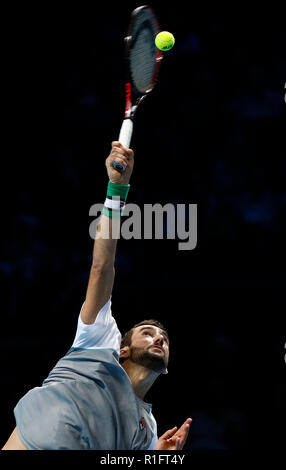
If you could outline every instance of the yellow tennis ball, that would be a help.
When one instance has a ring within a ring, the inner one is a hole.
[[[173,34],[167,31],[163,31],[159,33],[158,33],[155,39],[155,43],[156,47],[162,51],[167,51],[171,49],[174,45],[175,41]]]

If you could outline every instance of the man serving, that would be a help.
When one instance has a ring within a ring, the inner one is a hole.
[[[182,449],[188,435],[191,420],[189,417],[180,428],[175,427],[166,432],[158,439],[156,421],[152,413],[152,406],[143,399],[158,376],[167,373],[169,354],[169,337],[163,325],[155,320],[144,320],[137,324],[122,337],[111,311],[111,298],[115,274],[114,264],[118,237],[113,234],[119,230],[119,221],[126,201],[134,162],[134,153],[119,142],[114,140],[110,154],[105,161],[109,179],[106,199],[95,235],[93,258],[85,300],[80,311],[75,338],[71,348],[64,357],[59,360],[41,386],[33,388],[19,401],[14,410],[16,426],[2,450],[178,450]],[[121,173],[112,166],[114,161],[125,165],[125,171]]]

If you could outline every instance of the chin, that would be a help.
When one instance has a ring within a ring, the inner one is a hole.
[[[134,362],[138,364],[155,372],[161,372],[165,370],[167,366],[165,362],[164,354],[158,354],[158,352],[154,352],[149,350],[144,350],[137,348],[133,348],[129,351],[131,352],[130,359]]]
[[[154,371],[155,372],[161,372],[165,370],[167,366],[165,362],[163,354],[159,354],[155,352],[151,351],[148,351],[144,358],[142,362],[144,362],[146,367]]]

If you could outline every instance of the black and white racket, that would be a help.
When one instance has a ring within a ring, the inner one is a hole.
[[[157,78],[161,61],[163,57],[163,53],[155,46],[155,37],[160,31],[160,26],[153,10],[148,5],[137,7],[131,14],[131,19],[127,35],[125,39],[126,69],[126,78],[125,89],[126,95],[125,116],[120,131],[119,140],[125,147],[129,148],[133,130],[133,119],[138,106],[142,101],[153,89]],[[112,165],[117,171],[122,172],[125,170],[125,166],[120,163],[113,161]]]

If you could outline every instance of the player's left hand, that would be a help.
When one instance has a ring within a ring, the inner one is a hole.
[[[183,447],[186,441],[192,419],[188,418],[179,429],[176,427],[165,432],[159,439],[154,450],[181,450]]]

